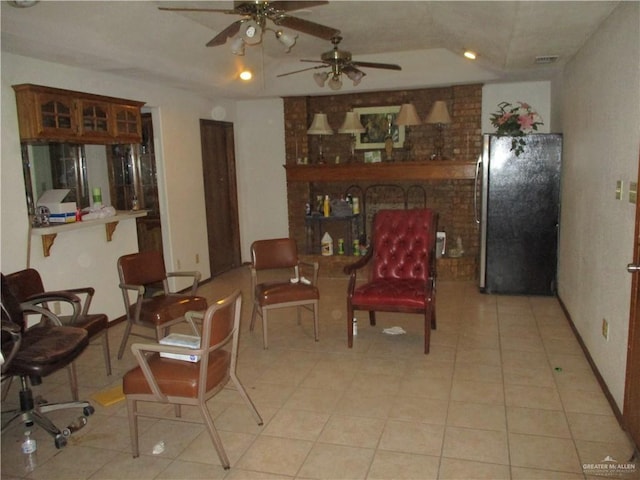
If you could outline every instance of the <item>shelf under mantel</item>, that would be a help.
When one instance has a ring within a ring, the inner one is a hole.
[[[285,168],[288,182],[329,182],[352,181],[356,180],[363,181],[393,180],[398,181],[461,180],[474,180],[476,172],[476,163],[451,160],[434,161],[420,162],[364,163],[324,164],[300,165],[286,164]]]

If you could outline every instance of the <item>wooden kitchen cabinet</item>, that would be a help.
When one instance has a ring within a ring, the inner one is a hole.
[[[13,85],[16,97],[21,142],[60,142],[104,144],[115,143],[140,143],[142,139],[141,132],[141,108],[144,102],[123,99],[30,84]]]

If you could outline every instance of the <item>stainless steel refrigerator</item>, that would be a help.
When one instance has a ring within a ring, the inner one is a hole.
[[[478,162],[476,180],[477,193],[475,198],[481,201],[476,210],[477,220],[480,225],[480,250],[479,283],[481,291],[488,293],[538,295],[554,295],[556,291],[557,249],[558,241],[562,138],[559,134],[537,134],[516,138],[524,140],[524,151],[517,156],[511,149],[514,137],[490,135],[484,135],[483,153]]]

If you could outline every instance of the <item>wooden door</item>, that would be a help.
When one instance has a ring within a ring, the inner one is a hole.
[[[628,267],[633,276],[632,281],[632,287],[630,320],[625,388],[625,394],[623,416],[626,429],[636,444],[636,448],[640,448],[640,204],[636,198],[635,243],[633,257],[633,263]],[[639,169],[639,185],[640,183],[640,167]]]
[[[238,213],[233,123],[201,119],[200,124],[205,198],[206,208],[210,270],[212,277],[226,271],[239,266],[241,262]]]

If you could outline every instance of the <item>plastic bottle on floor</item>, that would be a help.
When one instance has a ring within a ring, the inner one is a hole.
[[[25,470],[28,472],[33,472],[37,465],[37,446],[36,441],[31,435],[31,431],[27,430],[24,434],[24,440],[21,447],[23,455],[24,461]]]

